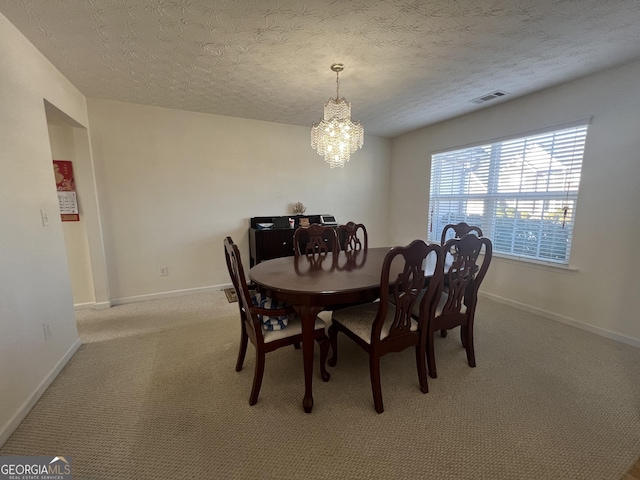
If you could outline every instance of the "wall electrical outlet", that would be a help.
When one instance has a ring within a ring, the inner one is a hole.
[[[50,323],[49,322],[45,322],[43,323],[43,327],[44,337],[45,341],[49,340],[51,337]]]
[[[48,226],[49,224],[48,214],[45,210],[41,210],[41,215],[42,225],[44,226]]]
[[[166,276],[168,275],[168,271],[167,266],[161,266],[160,269],[160,276]]]

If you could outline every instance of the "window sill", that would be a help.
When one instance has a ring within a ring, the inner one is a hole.
[[[494,252],[492,257],[497,258],[506,263],[509,263],[521,266],[546,270],[551,270],[559,273],[570,274],[578,272],[578,268],[571,265],[566,265],[520,257],[512,256]]]

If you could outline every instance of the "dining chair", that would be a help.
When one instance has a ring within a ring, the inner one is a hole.
[[[474,226],[470,225],[465,222],[460,222],[457,224],[449,224],[444,227],[441,236],[441,245],[444,245],[449,238],[460,238],[469,233],[474,233],[479,237],[483,237],[483,232],[479,226]],[[451,237],[450,231],[453,231],[453,237]]]
[[[329,335],[333,352],[329,362],[329,366],[335,366],[338,358],[337,338],[338,332],[342,332],[369,354],[370,376],[375,410],[379,413],[384,412],[382,396],[380,370],[380,358],[389,352],[398,352],[410,347],[414,347],[420,388],[423,393],[428,393],[426,359],[426,325],[435,311],[435,300],[440,292],[444,267],[444,258],[441,247],[435,243],[428,245],[423,240],[415,240],[407,246],[394,247],[386,254],[381,273],[379,301],[362,305],[345,308],[332,313],[332,322],[329,328]],[[421,295],[427,279],[423,266],[425,259],[430,255],[435,255],[435,273]],[[392,263],[396,272],[398,267],[402,268],[395,278],[390,278]],[[412,318],[412,312],[416,305],[420,313],[417,319]]]
[[[345,224],[337,227],[336,232],[340,249],[344,251],[355,251],[364,249],[365,251],[368,247],[368,237],[366,227],[362,224],[357,224],[354,222],[350,221]]]
[[[433,379],[437,377],[435,358],[434,339],[434,331],[446,331],[459,326],[461,328],[460,335],[462,344],[466,351],[467,360],[470,367],[476,367],[475,357],[473,328],[479,287],[483,280],[489,267],[492,257],[492,243],[487,237],[478,237],[471,233],[462,237],[448,240],[443,247],[443,255],[452,255],[452,263],[448,271],[444,273],[443,282],[448,284],[448,289],[442,292],[437,305],[435,315],[429,318],[426,326],[427,338],[427,359],[429,374]],[[418,317],[422,313],[414,308],[414,317]]]
[[[483,236],[483,232],[479,226],[474,226],[470,225],[465,222],[460,222],[457,224],[449,224],[444,227],[441,236],[441,245],[444,245],[449,238],[460,238],[470,233],[474,233],[479,237]],[[442,329],[440,333],[443,338],[447,336],[447,329]],[[445,276],[444,291],[448,291],[448,282]],[[454,235],[450,235],[452,231]]]
[[[288,322],[288,314],[293,313],[293,307],[276,303],[258,293],[254,293],[256,288],[249,282],[246,283],[253,303],[264,308],[269,308],[273,315],[268,317],[263,317],[265,323],[283,326]],[[241,334],[240,351],[236,367],[236,371],[242,370],[242,364],[246,351],[248,339],[244,323],[246,316],[242,303],[238,298],[237,304],[238,304],[241,322]],[[229,274],[237,297],[238,297],[240,290],[237,277],[234,273],[232,266],[229,250],[226,248],[227,244],[231,245],[235,245],[231,237],[226,237],[225,242],[225,258]],[[273,309],[285,309],[286,313],[279,315],[274,314]],[[299,348],[298,344],[295,348]]]
[[[241,342],[235,371],[242,371],[248,343],[250,339],[256,350],[256,359],[253,384],[249,400],[249,405],[255,405],[259,395],[264,372],[266,354],[282,347],[291,345],[298,346],[302,340],[302,327],[300,319],[291,308],[282,307],[278,308],[265,308],[265,303],[271,303],[263,297],[259,300],[249,292],[239,250],[231,238],[227,237],[224,241],[225,254],[230,275],[237,294],[240,311],[241,327]],[[314,338],[320,346],[320,367],[321,377],[324,382],[329,381],[330,375],[326,368],[326,363],[330,343],[325,331],[325,322],[317,316],[314,328]],[[270,319],[278,319],[277,328],[271,328]],[[287,319],[286,326],[278,322],[283,316]]]
[[[338,249],[338,243],[335,229],[330,226],[325,226],[318,224],[312,224],[308,227],[299,227],[294,233],[293,241],[294,245],[294,252],[295,256],[300,256],[303,254],[307,256],[325,256],[329,253],[337,253]],[[300,245],[304,245],[303,249]]]

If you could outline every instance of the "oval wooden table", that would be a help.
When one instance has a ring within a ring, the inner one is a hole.
[[[316,316],[322,310],[334,308],[341,305],[371,302],[379,296],[380,281],[383,261],[390,248],[385,247],[351,252],[340,252],[335,256],[329,252],[324,258],[290,257],[283,257],[261,262],[250,270],[249,277],[260,289],[273,298],[291,304],[302,320],[303,354],[305,389],[303,404],[305,412],[311,412],[313,405],[312,386],[314,346],[313,332]],[[397,272],[391,271],[391,279],[401,271],[399,266]]]

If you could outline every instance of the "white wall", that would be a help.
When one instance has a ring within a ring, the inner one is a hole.
[[[427,231],[431,152],[551,126],[576,119],[594,116],[588,132],[570,263],[577,271],[571,271],[494,258],[481,290],[486,294],[568,323],[576,323],[589,330],[640,346],[640,282],[636,273],[640,260],[638,212],[640,208],[640,96],[640,61],[575,81],[396,138],[392,143],[391,213],[390,230],[392,243],[401,243],[414,237],[425,238]]]
[[[52,156],[47,129],[44,98],[56,105],[82,125],[87,122],[85,98],[0,14],[0,162],[2,177],[0,191],[0,334],[0,445],[6,439],[66,361],[79,345],[69,275],[52,166]],[[43,322],[49,322],[52,336],[47,342],[44,338]],[[49,226],[42,226],[41,209],[48,213]]]
[[[92,144],[104,230],[111,296],[115,303],[137,299],[160,293],[220,286],[230,284],[223,253],[223,240],[228,234],[239,244],[245,263],[249,263],[248,232],[250,216],[291,215],[291,205],[297,201],[305,203],[308,214],[333,213],[341,223],[352,220],[366,224],[371,246],[388,245],[390,140],[366,136],[364,149],[354,153],[344,169],[332,169],[310,146],[310,128],[94,99],[88,99]],[[169,275],[160,277],[159,266],[167,266]]]
[[[86,212],[83,207],[84,203],[82,196],[78,195],[78,201],[80,217],[79,221],[67,222],[62,222],[64,236],[74,305],[95,304],[96,299],[94,289],[93,277],[85,222]],[[53,159],[71,161],[75,170],[82,159],[78,158],[75,142],[74,128],[66,125],[49,124],[48,129]],[[78,181],[77,175],[74,180]]]

